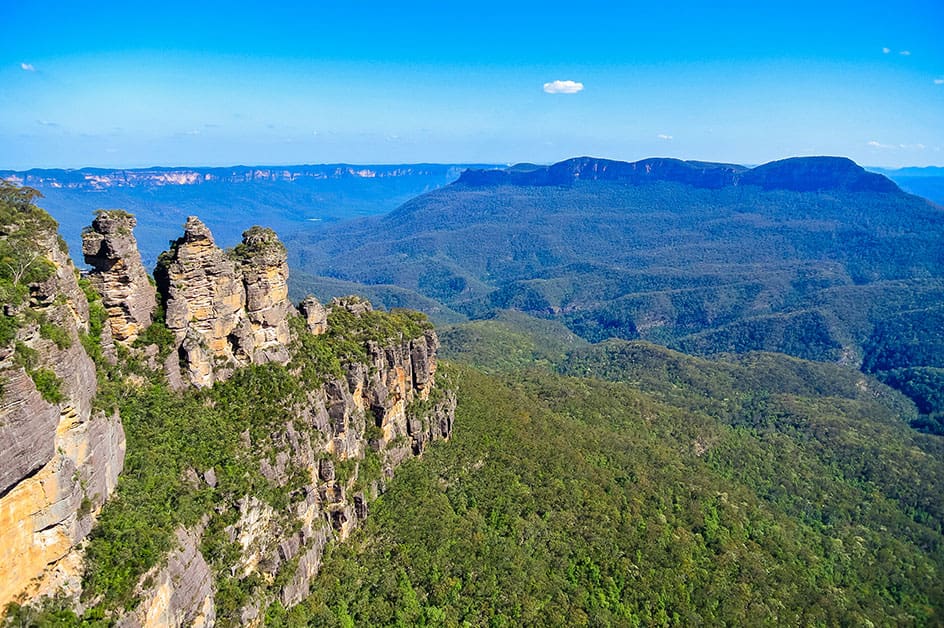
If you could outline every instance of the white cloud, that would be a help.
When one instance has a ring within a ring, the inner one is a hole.
[[[673,139],[672,135],[663,134],[659,133],[656,137],[661,140],[669,141]]]
[[[944,85],[944,78],[937,78],[933,80],[933,83],[936,85]]]
[[[890,54],[891,50],[891,49],[887,47],[883,47],[882,50],[883,54]]]
[[[34,66],[32,64],[24,62],[20,64],[21,70],[31,72],[35,72],[36,70]]]
[[[898,53],[902,56],[910,56],[911,54],[912,53],[908,50],[903,50]]]
[[[41,120],[37,120],[37,124],[48,127],[56,127],[61,126],[57,123],[52,121],[45,120],[39,119]]]
[[[875,140],[867,141],[867,145],[874,148],[890,150],[899,150],[922,151],[927,148],[923,143],[907,144],[901,143],[896,145],[894,144],[885,144]]]
[[[543,87],[544,92],[550,94],[576,94],[584,89],[583,83],[570,80],[556,80],[544,84]]]

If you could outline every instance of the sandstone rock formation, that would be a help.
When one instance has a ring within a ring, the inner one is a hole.
[[[299,305],[299,309],[301,313],[305,318],[308,331],[316,336],[326,332],[327,328],[327,311],[323,305],[313,296],[307,296]]]
[[[184,234],[159,259],[155,277],[166,307],[166,325],[174,334],[184,382],[203,388],[228,377],[234,368],[252,363],[287,362],[289,333],[287,317],[293,310],[288,300],[287,287],[288,270],[285,249],[271,230],[255,227],[245,233],[243,243],[230,255],[216,246],[210,231],[198,218],[191,216],[186,222]],[[172,372],[178,361],[168,361],[168,367]],[[169,372],[171,382],[180,378]]]
[[[29,285],[30,299],[17,309],[7,304],[4,314],[18,325],[12,342],[0,348],[0,379],[3,385],[0,400],[0,592],[0,608],[20,597],[63,590],[68,594],[78,593],[82,566],[75,547],[87,535],[102,504],[114,488],[124,460],[124,435],[120,420],[92,410],[92,400],[97,389],[95,366],[79,342],[78,332],[88,330],[88,303],[77,283],[74,267],[52,229],[32,235],[39,254],[53,269],[47,279]]]
[[[311,296],[300,305],[308,331],[322,338],[293,338],[289,319],[299,314],[288,301],[286,251],[271,230],[253,227],[233,252],[218,249],[209,231],[197,218],[189,218],[183,235],[161,259],[155,274],[166,309],[166,325],[173,335],[173,349],[165,364],[171,384],[209,386],[245,364],[289,363],[291,347],[314,341],[335,358],[332,368],[309,379],[271,430],[241,432],[240,445],[255,462],[268,491],[284,491],[284,506],[272,508],[271,493],[231,495],[208,510],[198,525],[175,530],[175,548],[138,580],[132,606],[108,609],[107,617],[122,626],[212,626],[220,612],[215,599],[222,567],[229,577],[244,580],[253,591],[235,619],[244,624],[260,624],[270,604],[291,607],[307,597],[328,543],[344,540],[368,514],[371,500],[384,490],[396,467],[407,457],[420,454],[430,441],[450,436],[456,399],[453,392],[435,387],[437,337],[424,321],[374,312],[369,302],[353,296],[334,300],[326,308]],[[122,371],[122,363],[99,374],[85,347],[89,341],[89,304],[65,250],[58,241],[51,219],[34,238],[39,258],[49,269],[28,285],[29,297],[3,305],[5,317],[16,324],[0,349],[0,607],[10,602],[63,594],[78,601],[84,568],[81,541],[87,536],[124,463],[125,438],[121,419],[92,408],[100,374],[122,385],[146,381],[139,372]],[[131,234],[135,218],[120,212],[102,212],[85,235],[83,251],[110,319],[102,331],[102,345],[131,344],[151,321],[156,300]],[[239,554],[224,567],[200,553],[207,522],[214,522]],[[193,486],[217,487],[219,468],[186,469],[182,478]],[[160,346],[134,350],[137,368],[157,368]],[[0,245],[12,231],[0,224]],[[225,529],[216,518],[226,512]],[[285,373],[299,373],[295,363]]]
[[[288,270],[286,249],[271,229],[255,226],[243,233],[243,242],[234,250],[240,263],[246,297],[246,314],[250,324],[251,332],[252,362],[257,363],[276,362],[283,363],[288,360],[287,346],[290,340],[288,316],[296,312],[288,299]]]
[[[89,228],[82,233],[84,261],[92,267],[89,278],[98,293],[107,312],[111,336],[117,342],[130,345],[151,322],[156,305],[156,293],[142,264],[136,241],[132,232],[137,220],[133,216],[120,210],[99,211]]]

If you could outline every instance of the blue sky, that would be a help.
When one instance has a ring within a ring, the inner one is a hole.
[[[657,155],[752,164],[794,155],[819,154],[844,155],[873,166],[944,165],[944,2],[646,2],[329,2],[41,2],[6,0],[0,23],[0,168],[105,166],[445,162],[548,162],[583,154],[631,160]],[[553,93],[554,81],[572,81]]]

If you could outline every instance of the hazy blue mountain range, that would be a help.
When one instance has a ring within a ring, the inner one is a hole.
[[[0,171],[0,178],[39,189],[44,195],[39,204],[58,220],[72,251],[78,251],[80,231],[96,208],[123,208],[139,217],[138,238],[146,264],[150,267],[189,214],[201,214],[224,246],[238,243],[243,230],[254,224],[266,224],[285,236],[313,222],[339,220],[389,212],[415,196],[455,181],[466,170],[476,170],[500,167],[495,165],[431,164],[373,165],[330,164],[320,165],[204,167],[162,167],[135,169],[33,169],[25,171]],[[698,175],[704,178],[703,184],[715,179],[734,178],[751,169],[736,165],[678,161],[654,159],[636,163],[656,169],[658,174],[694,181]],[[899,184],[904,190],[944,204],[944,168],[874,169]],[[546,166],[520,163],[508,169],[509,173],[544,171]],[[674,168],[690,171],[687,177],[684,172],[670,172]],[[551,176],[560,176],[558,169]]]
[[[239,242],[243,231],[254,224],[268,225],[281,234],[291,233],[300,226],[320,221],[330,221],[388,212],[412,197],[454,181],[467,166],[430,164],[391,165],[364,165],[331,164],[327,165],[148,168],[144,169],[35,169],[22,172],[0,170],[0,178],[38,189],[45,195],[39,202],[59,223],[72,252],[80,251],[80,232],[98,208],[122,208],[138,217],[137,236],[146,266],[152,267],[157,256],[178,233],[188,215],[201,215],[222,245],[231,246]]]
[[[931,320],[944,297],[941,209],[901,190],[933,191],[944,179],[938,167],[869,172],[847,159],[832,157],[793,158],[755,167],[657,158],[632,163],[582,157],[547,166],[521,163],[507,168],[442,165],[360,166],[349,165],[0,172],[0,176],[40,189],[46,197],[39,202],[56,217],[72,250],[77,252],[79,232],[96,208],[122,207],[138,215],[137,236],[148,267],[190,214],[204,215],[222,246],[233,244],[250,224],[269,224],[285,237],[295,269],[292,287],[296,299],[310,291],[323,298],[358,292],[385,306],[418,308],[442,323],[481,318],[507,308],[562,322],[587,341],[642,338],[696,354],[766,350],[860,366],[908,393],[930,417],[938,411],[944,392],[937,353],[899,349],[908,335]]]
[[[289,251],[306,289],[326,297],[336,292],[336,285],[366,284],[377,301],[389,285],[393,304],[407,302],[446,322],[457,313],[475,320],[507,308],[561,322],[588,342],[610,338],[645,339],[698,355],[761,350],[859,366],[892,382],[891,370],[911,382],[920,380],[924,397],[934,398],[940,378],[937,372],[906,370],[944,368],[944,352],[904,350],[906,338],[935,338],[941,334],[934,326],[944,295],[944,209],[905,192],[888,179],[841,158],[797,158],[746,169],[739,166],[659,159],[628,164],[580,157],[547,167],[517,166],[506,170],[468,171],[455,183],[411,200],[390,214],[312,228],[288,239]]]
[[[944,167],[909,167],[907,168],[891,169],[869,168],[874,172],[883,174],[897,183],[901,188],[910,193],[925,197],[939,204],[944,205]]]

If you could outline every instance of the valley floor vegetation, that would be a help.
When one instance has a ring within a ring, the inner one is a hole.
[[[707,362],[642,342],[614,342],[562,354],[559,331],[538,320],[524,333],[520,324],[480,322],[443,330],[444,352],[466,362],[449,367],[461,387],[454,438],[404,465],[365,525],[350,542],[331,548],[311,599],[288,611],[273,606],[267,620],[273,626],[445,625],[450,626],[588,625],[593,626],[729,625],[929,625],[940,623],[944,609],[944,486],[944,443],[940,437],[916,432],[907,425],[908,400],[871,378],[844,368],[763,352]],[[506,357],[519,349],[546,366],[524,370]]]

